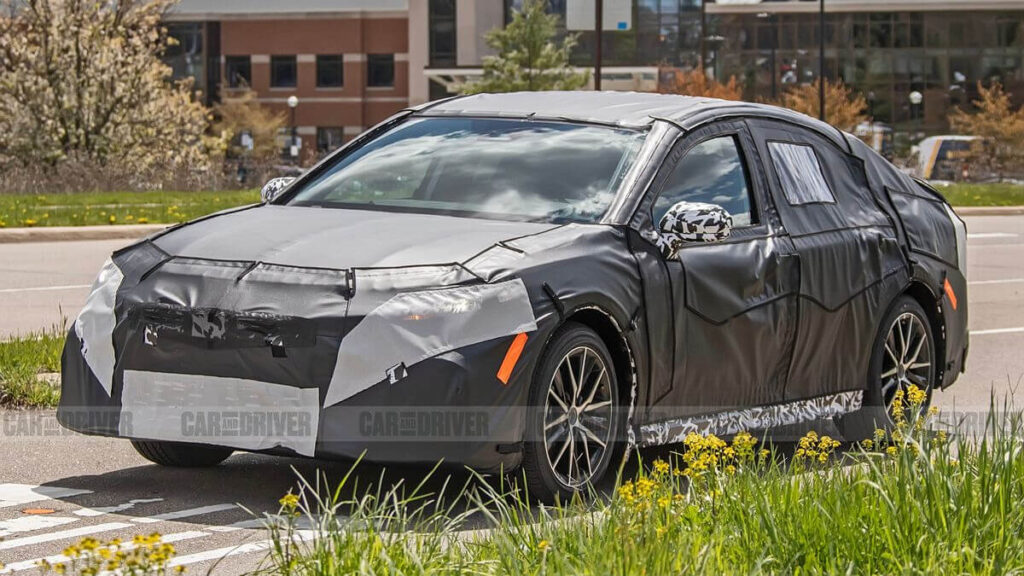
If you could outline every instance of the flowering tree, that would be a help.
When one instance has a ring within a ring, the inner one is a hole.
[[[1024,166],[1024,108],[1014,109],[1010,100],[1010,95],[1004,91],[1002,85],[997,82],[987,89],[979,83],[979,98],[973,102],[975,109],[972,113],[958,109],[950,115],[949,120],[952,128],[957,132],[982,138],[971,148],[971,162],[987,167],[1001,179],[1009,172],[1018,173]]]
[[[169,83],[170,69],[159,59],[171,41],[159,22],[172,0],[0,0],[0,164],[57,166],[70,160],[129,169],[172,169],[202,166],[206,158],[201,138],[208,124],[207,110],[193,98],[191,82]]]
[[[485,57],[483,63],[483,78],[463,86],[463,93],[559,90],[573,90],[583,87],[589,80],[589,71],[577,72],[569,64],[569,57],[577,41],[576,35],[569,35],[559,43],[555,42],[559,17],[547,12],[548,0],[525,0],[522,11],[514,11],[512,21],[504,28],[498,28],[488,32],[486,36],[487,44],[497,51],[497,55]]]

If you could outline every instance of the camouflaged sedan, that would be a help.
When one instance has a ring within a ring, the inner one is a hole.
[[[582,92],[481,95],[455,98],[403,111],[354,140],[297,179],[268,184],[263,203],[231,210],[169,229],[111,255],[70,333],[64,354],[60,422],[83,433],[129,438],[141,454],[160,465],[213,466],[237,450],[333,459],[364,458],[383,463],[445,463],[524,476],[533,495],[546,500],[572,493],[601,478],[625,448],[678,442],[689,432],[728,434],[830,417],[854,440],[886,421],[886,408],[896,392],[912,384],[929,391],[952,384],[963,369],[968,347],[964,225],[938,193],[898,171],[856,138],[802,115],[768,106],[654,94]]]

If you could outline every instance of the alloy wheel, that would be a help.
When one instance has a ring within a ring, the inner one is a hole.
[[[580,346],[570,350],[561,360],[549,383],[544,408],[544,448],[551,470],[562,484],[571,488],[578,488],[588,483],[594,476],[606,454],[612,447],[614,401],[611,387],[612,382],[608,367],[600,355],[588,346]]]
[[[882,360],[881,391],[887,414],[891,415],[892,403],[898,390],[906,391],[911,384],[925,391],[929,390],[932,379],[933,357],[930,340],[925,323],[915,313],[905,312],[897,317],[891,327],[884,343],[884,355]]]

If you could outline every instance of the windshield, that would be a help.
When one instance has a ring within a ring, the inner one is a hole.
[[[289,196],[288,205],[386,210],[459,215],[501,219],[559,222],[596,222],[603,216],[642,144],[643,133],[597,126],[522,120],[465,118],[419,118],[404,123],[341,158]]]

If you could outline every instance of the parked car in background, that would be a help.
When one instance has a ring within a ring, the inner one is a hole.
[[[977,166],[972,166],[970,162],[973,147],[981,140],[978,136],[944,135],[925,138],[915,148],[917,152],[917,166],[915,175],[925,180],[951,181],[978,180],[985,179],[989,175],[979,171]]]
[[[606,475],[625,448],[678,443],[690,432],[726,434],[834,417],[848,438],[858,441],[889,422],[888,408],[899,391],[915,385],[928,392],[951,385],[963,369],[968,348],[965,226],[934,189],[901,173],[856,137],[792,111],[761,105],[657,94],[553,92],[470,96],[435,102],[404,111],[359,137],[298,178],[268,185],[263,202],[177,226],[112,254],[66,341],[59,421],[80,432],[129,438],[142,455],[165,466],[214,465],[237,449],[278,454],[424,464],[444,462],[524,476],[533,496],[546,500],[575,493]]]

